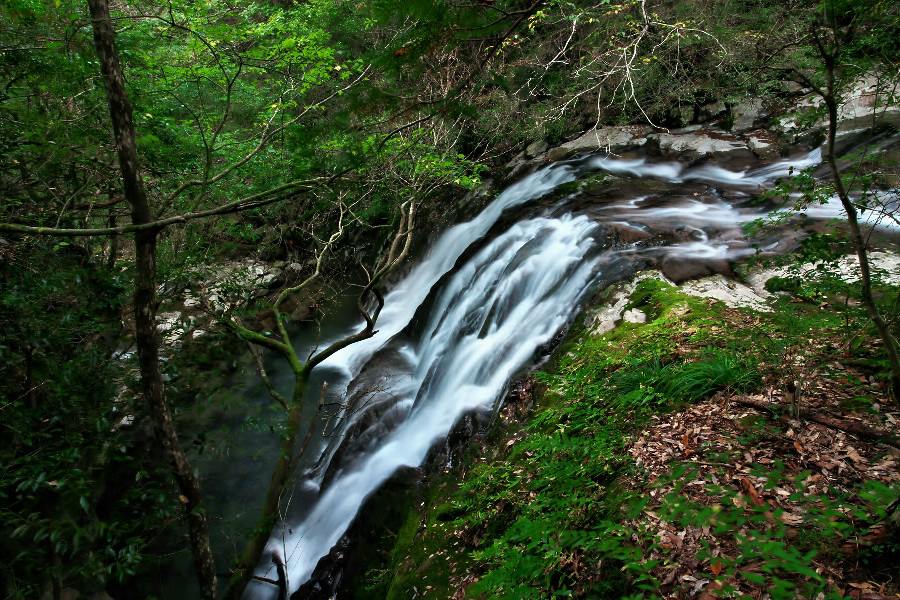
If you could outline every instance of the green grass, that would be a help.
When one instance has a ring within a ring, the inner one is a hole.
[[[472,454],[459,470],[437,477],[423,508],[411,511],[397,537],[389,562],[370,574],[381,582],[389,579],[387,598],[450,598],[466,574],[478,580],[466,582],[466,597],[519,599],[561,597],[619,598],[649,595],[661,585],[652,574],[657,563],[646,558],[660,544],[655,531],[643,531],[627,522],[647,508],[649,485],[626,451],[633,437],[654,415],[708,398],[717,392],[752,392],[761,388],[763,375],[785,351],[814,332],[834,334],[859,316],[780,298],[769,315],[728,309],[719,303],[682,295],[675,287],[651,278],[638,284],[628,303],[649,315],[646,324],[623,323],[605,335],[595,336],[577,327],[545,371],[534,375],[545,390],[535,413],[525,424],[509,423],[492,432],[485,455]],[[809,497],[809,519],[801,540],[788,541],[785,526],[763,527],[763,509],[747,512],[733,508],[734,489],[709,489],[718,509],[686,503],[675,489],[656,510],[673,524],[704,524],[723,531],[751,532],[736,539],[740,554],[721,566],[725,573],[739,573],[744,566],[765,557],[766,569],[746,576],[761,579],[775,598],[824,589],[824,580],[809,565],[816,548],[833,546],[834,535],[845,533],[850,521],[837,517],[854,507],[846,497]],[[743,442],[781,434],[781,430],[762,417],[747,425]],[[863,516],[870,516],[897,492],[883,489],[864,492],[881,496]],[[668,481],[684,479],[688,473],[677,471]],[[773,486],[779,482],[777,468],[770,478]],[[728,461],[728,455],[711,459]]]

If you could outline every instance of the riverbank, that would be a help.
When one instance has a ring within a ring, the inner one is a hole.
[[[426,476],[401,527],[382,541],[383,552],[364,575],[345,583],[346,597],[426,598],[499,597],[640,597],[644,592],[674,598],[728,595],[881,598],[895,594],[898,539],[896,517],[898,448],[896,438],[853,435],[844,429],[896,433],[900,411],[886,395],[874,335],[854,299],[855,286],[834,278],[800,281],[789,277],[771,281],[769,288],[793,289],[769,299],[765,311],[730,307],[716,300],[689,295],[651,276],[636,285],[624,309],[644,317],[624,320],[608,331],[593,334],[587,325],[575,329],[549,366],[534,375],[537,407],[523,419],[510,404],[489,439],[476,440],[468,458],[439,474]],[[828,425],[812,421],[813,416],[841,415]],[[895,297],[898,287],[884,284],[881,298]]]

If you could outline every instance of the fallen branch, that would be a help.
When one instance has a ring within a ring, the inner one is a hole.
[[[831,428],[846,432],[868,441],[885,444],[900,450],[900,438],[890,432],[869,427],[861,423],[837,419],[799,406],[798,411],[799,417],[822,425]],[[787,420],[788,416],[784,414],[784,407],[777,403],[773,403],[746,397],[733,397],[728,400],[737,404],[769,412],[783,420]]]

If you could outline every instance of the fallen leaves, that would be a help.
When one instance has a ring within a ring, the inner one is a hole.
[[[652,502],[633,526],[655,531],[656,547],[645,558],[659,561],[660,598],[714,599],[723,587],[732,587],[748,597],[767,598],[767,591],[756,582],[763,563],[745,564],[737,568],[728,556],[737,556],[734,537],[738,532],[717,533],[707,526],[678,530],[659,516],[657,508],[677,485],[665,478],[676,467],[688,467],[677,483],[679,492],[696,504],[712,506],[719,500],[709,495],[710,484],[732,490],[729,503],[741,511],[761,511],[768,527],[785,526],[788,540],[812,523],[803,506],[804,498],[850,493],[868,479],[890,484],[900,482],[899,454],[887,447],[870,444],[847,433],[801,419],[779,422],[762,413],[731,403],[721,395],[678,412],[654,417],[652,425],[634,441],[628,452],[645,471],[651,485],[647,493]],[[858,572],[858,561],[816,559],[816,569],[836,589],[854,598],[872,600],[887,598],[885,587],[849,577]],[[832,414],[841,414],[840,402],[851,395],[836,379],[818,375],[808,361],[805,402]],[[878,543],[885,531],[875,526],[866,533],[848,541],[836,540],[844,557],[857,555],[861,547]],[[870,426],[897,430],[900,414],[886,410],[887,399],[879,399],[881,413],[854,417]],[[781,479],[772,481],[766,476],[769,469],[779,469]],[[702,547],[709,557],[704,563],[695,559]],[[758,574],[747,579],[741,573]]]
[[[747,477],[741,477],[740,481],[743,488],[753,503],[758,506],[762,506],[765,502],[762,497],[753,484]]]

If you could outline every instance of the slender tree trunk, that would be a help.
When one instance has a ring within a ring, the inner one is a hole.
[[[157,440],[172,466],[185,506],[195,566],[205,600],[216,600],[217,586],[214,562],[210,548],[207,519],[201,505],[201,494],[199,482],[178,442],[177,433],[166,401],[164,385],[159,367],[159,338],[156,326],[156,252],[157,230],[145,230],[134,233],[136,263],[134,305],[135,333],[143,394],[156,431]],[[131,207],[133,224],[151,223],[153,216],[139,172],[132,110],[127,94],[115,44],[115,37],[107,0],[88,0],[96,49],[106,84],[108,101],[122,177],[125,198]]]
[[[272,474],[263,507],[255,527],[234,570],[234,574],[230,582],[226,596],[230,600],[238,600],[253,574],[253,570],[260,561],[279,513],[280,500],[293,470],[302,420],[303,404],[308,376],[308,371],[304,369],[295,374],[295,380],[287,422],[287,427],[282,440],[278,460]]]
[[[900,400],[900,355],[897,348],[897,342],[889,327],[878,309],[872,292],[871,273],[867,250],[867,245],[859,224],[858,213],[843,182],[835,154],[835,142],[838,119],[837,110],[837,100],[834,89],[834,79],[835,59],[831,56],[824,56],[826,71],[826,86],[824,99],[828,113],[828,128],[826,145],[825,160],[829,167],[833,178],[836,192],[847,214],[851,237],[860,265],[860,276],[862,301],[883,342],[891,366],[891,386],[895,401]]]

